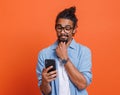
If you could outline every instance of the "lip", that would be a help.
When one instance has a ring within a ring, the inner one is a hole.
[[[59,38],[67,38],[67,36],[62,36]]]

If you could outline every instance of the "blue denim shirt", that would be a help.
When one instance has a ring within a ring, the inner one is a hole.
[[[87,81],[87,85],[89,85],[91,82],[92,77],[91,68],[92,64],[91,63],[91,53],[90,49],[85,46],[82,45],[75,42],[74,38],[68,48],[68,54],[69,58],[73,64],[79,71],[80,72],[83,74]],[[39,55],[38,56],[38,62],[36,70],[38,78],[38,86],[42,85],[41,84],[42,78],[42,74],[41,76],[43,68],[45,68],[45,59],[55,59],[55,60],[57,64],[59,60],[56,54],[56,51],[55,50],[58,44],[56,40],[56,42],[54,44],[40,51]],[[71,95],[88,95],[87,91],[86,90],[86,89],[81,90],[76,87],[72,82],[73,81],[69,80],[70,91]],[[55,80],[50,83],[50,84],[52,88],[51,94],[49,95],[59,95],[59,90],[58,86],[59,88],[58,76]]]

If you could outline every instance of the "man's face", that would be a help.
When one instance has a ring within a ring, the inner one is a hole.
[[[57,22],[55,28],[57,33],[58,41],[61,42],[67,42],[71,40],[73,35],[74,32],[75,34],[75,30],[73,28],[73,22],[72,21],[68,19],[61,18],[57,20],[59,21]]]

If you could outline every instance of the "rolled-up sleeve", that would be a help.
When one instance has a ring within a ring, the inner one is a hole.
[[[91,72],[92,66],[91,53],[90,49],[86,47],[84,47],[84,49],[83,47],[81,51],[83,52],[81,52],[80,63],[79,67],[80,69],[79,68],[80,71],[84,76],[86,78],[87,84],[88,85],[91,83],[92,79],[92,70]]]
[[[36,71],[38,79],[38,86],[40,86],[42,81],[42,71],[44,67],[44,59],[42,55],[42,53],[41,51],[38,55],[38,61],[36,69]]]

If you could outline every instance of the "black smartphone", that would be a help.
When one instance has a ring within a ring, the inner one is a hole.
[[[49,66],[53,66],[54,67],[47,72],[50,72],[56,70],[56,63],[54,59],[45,59],[45,67],[48,68]]]

